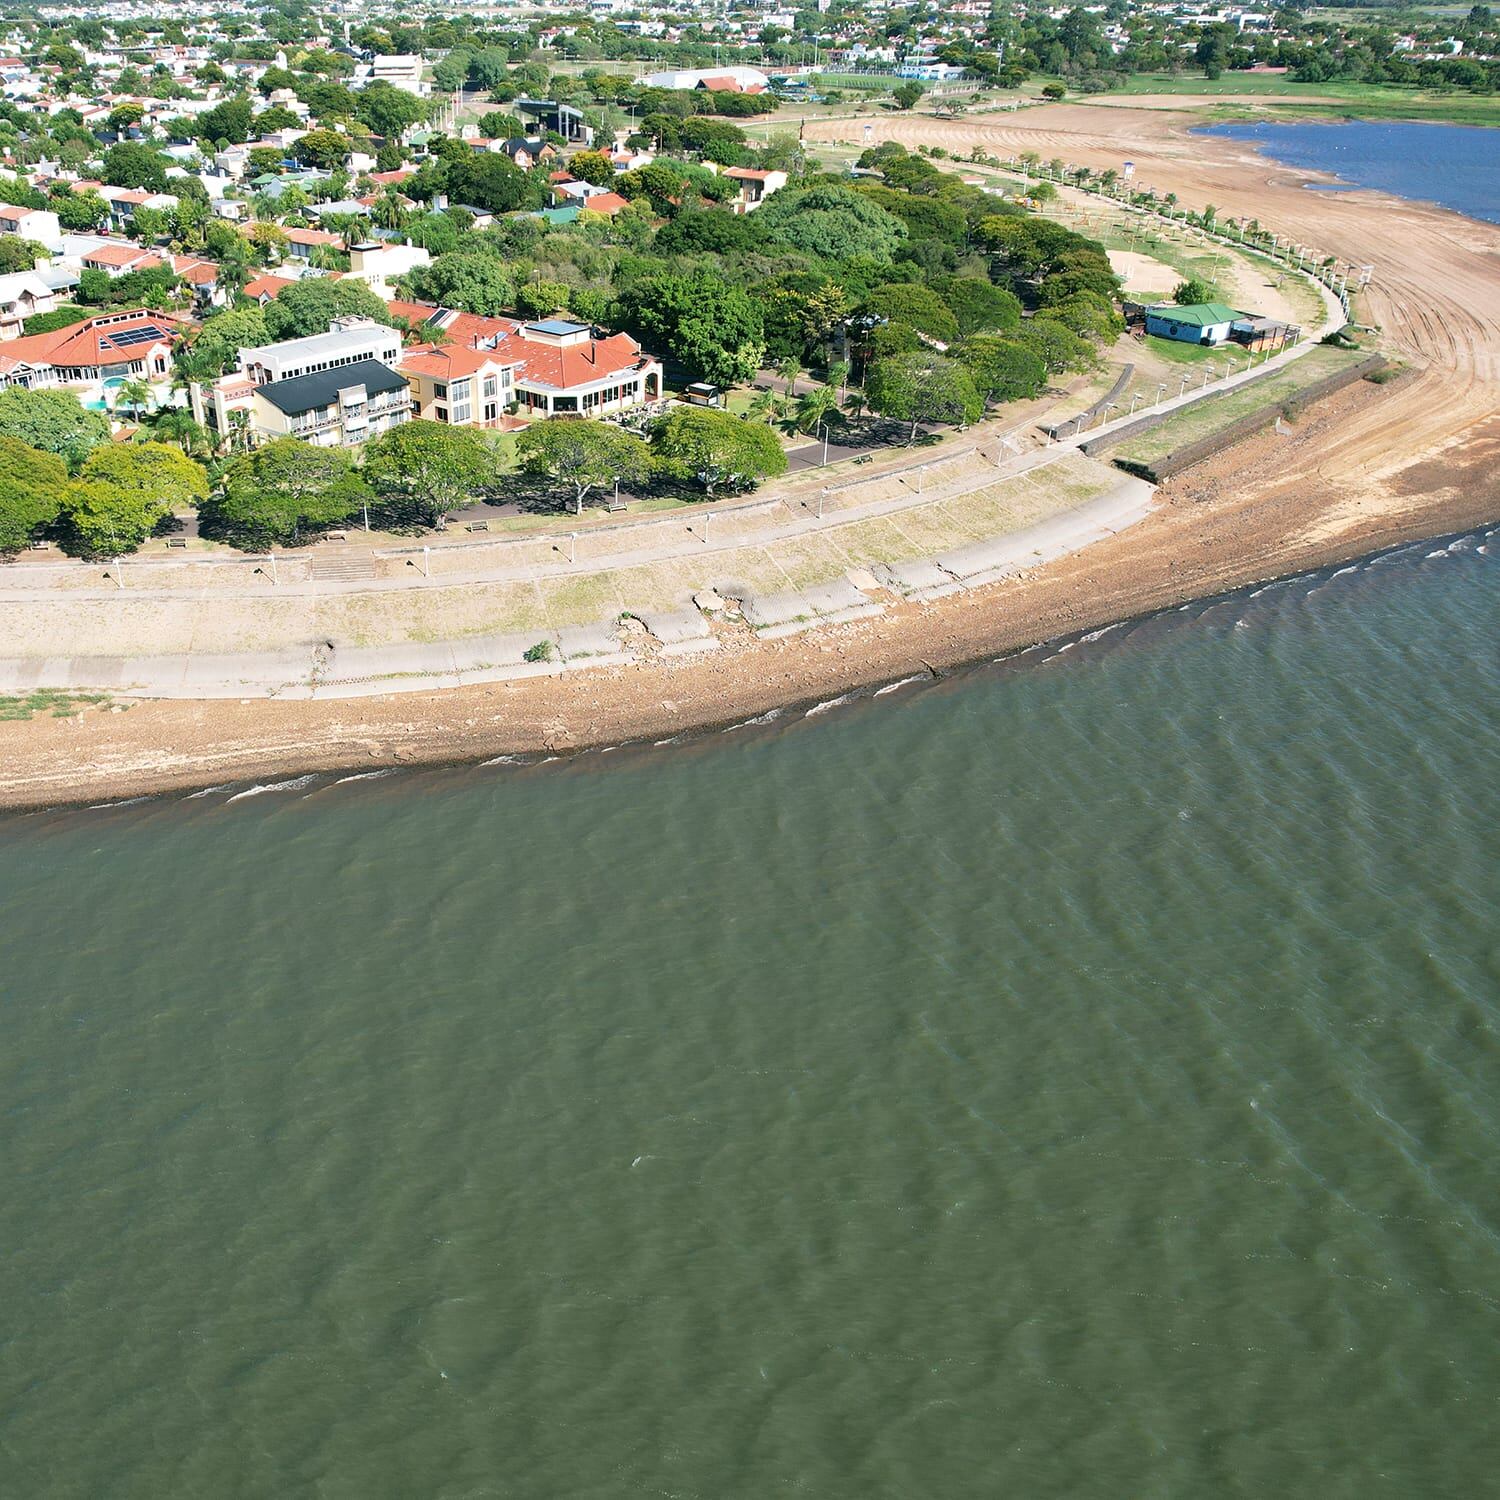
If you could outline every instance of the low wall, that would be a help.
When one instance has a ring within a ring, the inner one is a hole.
[[[1126,363],[1111,388],[1093,405],[1075,417],[1066,418],[1044,429],[1054,440],[1062,435],[1065,428],[1073,425],[1075,434],[1088,426],[1094,419],[1105,411],[1127,387],[1134,374],[1135,367],[1133,363]],[[1088,445],[1084,445],[1084,451],[1087,452]]]
[[[1120,459],[1114,460],[1120,468],[1155,481],[1166,479],[1270,426],[1282,415],[1295,415],[1317,401],[1377,372],[1387,365],[1383,356],[1377,354],[1335,373],[1279,401],[1275,401],[1194,442],[1188,443],[1156,460],[1141,462]],[[1169,420],[1175,413],[1157,414],[1110,434],[1096,443],[1082,444],[1082,451],[1092,458],[1123,441],[1149,431]]]

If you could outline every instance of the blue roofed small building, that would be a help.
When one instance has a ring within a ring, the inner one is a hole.
[[[1146,332],[1151,335],[1198,345],[1217,346],[1229,340],[1235,323],[1243,319],[1243,314],[1225,304],[1212,302],[1187,305],[1161,304],[1145,308]]]

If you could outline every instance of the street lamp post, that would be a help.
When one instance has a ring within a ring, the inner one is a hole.
[[[1159,404],[1165,399],[1167,388],[1166,383],[1159,383],[1157,389],[1157,400],[1155,404]]]

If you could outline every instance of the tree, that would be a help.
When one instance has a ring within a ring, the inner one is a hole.
[[[875,288],[859,310],[862,315],[880,319],[889,323],[903,324],[945,344],[955,341],[959,333],[958,323],[953,313],[938,294],[930,288],[909,283],[895,283]]]
[[[5,482],[0,485],[0,554],[13,554],[27,545],[37,528],[55,519],[68,485],[67,468],[62,459],[55,454],[31,447],[11,437],[0,436],[0,473],[5,474]]]
[[[745,291],[728,285],[715,273],[703,272],[690,276],[658,276],[636,284],[623,299],[627,317],[647,341],[662,343],[699,379],[727,386],[750,380],[764,357],[763,326],[759,308]]]
[[[984,410],[982,401],[967,370],[957,360],[923,350],[876,361],[866,377],[865,390],[870,407],[883,416],[911,423],[908,444],[914,441],[922,422],[949,422],[963,425],[978,420]]]
[[[362,282],[352,279],[333,280],[327,277],[307,277],[282,290],[262,311],[270,340],[277,341],[327,332],[334,318],[355,315],[367,317],[376,322],[391,325],[391,316],[385,302]]]
[[[134,551],[174,509],[199,503],[207,498],[208,488],[204,470],[174,446],[149,443],[101,446],[90,454],[63,498],[62,513],[71,549],[90,556],[113,555]]]
[[[571,288],[565,283],[547,280],[525,282],[516,291],[516,302],[518,309],[527,317],[545,317],[567,307]]]
[[[293,146],[292,153],[296,160],[304,165],[328,172],[342,166],[351,149],[351,143],[348,137],[336,131],[328,129],[315,129],[300,138]]]
[[[206,141],[216,145],[222,141],[235,145],[244,144],[250,137],[252,126],[252,107],[248,98],[242,96],[226,101],[205,112],[198,118],[195,133],[200,141]]]
[[[797,400],[794,421],[797,432],[810,433],[839,415],[839,399],[837,390],[831,385],[822,385],[804,394]]]
[[[503,263],[491,253],[470,251],[439,255],[428,265],[414,268],[406,279],[413,298],[446,307],[487,316],[497,315],[513,305],[515,290],[514,284]]]
[[[366,445],[364,471],[366,479],[390,498],[398,508],[414,510],[427,524],[442,527],[451,511],[473,503],[478,498],[473,492],[494,476],[497,466],[492,449],[475,430],[415,419],[380,435]]]
[[[585,498],[591,490],[608,486],[617,479],[628,481],[644,478],[650,468],[650,451],[645,441],[611,424],[584,418],[560,419],[535,422],[517,438],[517,456],[523,472],[548,478],[571,487],[575,511],[581,515]]]
[[[908,235],[905,223],[856,191],[834,184],[818,184],[805,189],[784,188],[767,200],[755,214],[764,237],[827,260],[844,261],[863,256],[877,263],[889,262]]]
[[[52,206],[58,217],[60,228],[76,232],[97,229],[105,223],[109,216],[109,206],[97,192],[87,191],[82,193],[71,192],[62,194],[52,201]]]
[[[595,185],[604,186],[612,182],[615,175],[615,168],[608,155],[600,150],[585,150],[577,153],[568,160],[568,168],[576,179]]]
[[[301,539],[302,527],[337,523],[354,514],[373,494],[342,449],[318,447],[290,437],[277,439],[250,453],[232,459],[224,473],[221,492],[202,508],[205,527],[248,549],[278,543],[295,546]]]
[[[224,372],[236,363],[239,349],[243,347],[258,347],[272,341],[267,326],[264,311],[257,305],[226,309],[208,318],[186,349],[178,352],[178,365],[195,378],[210,379]]]
[[[151,147],[133,142],[120,142],[110,147],[104,154],[102,178],[106,184],[119,187],[141,189],[153,193],[163,193],[169,190],[166,172],[168,160]]]
[[[0,389],[0,435],[61,457],[75,469],[95,447],[110,441],[110,423],[103,414],[85,409],[72,392],[57,390],[31,390],[18,385]]]
[[[1041,358],[1026,346],[1011,339],[983,334],[968,340],[957,349],[957,358],[968,371],[979,394],[986,401],[1006,402],[1034,397],[1045,384],[1047,372]]]
[[[1180,306],[1203,304],[1213,300],[1214,289],[1208,282],[1196,277],[1190,277],[1176,285],[1172,295],[1173,302]]]
[[[694,407],[678,407],[662,420],[652,433],[652,447],[659,458],[673,471],[696,479],[710,496],[720,487],[747,489],[764,479],[785,472],[787,458],[774,432],[762,422],[749,422],[726,411]]]
[[[139,423],[143,409],[150,405],[153,393],[149,382],[143,378],[131,377],[121,381],[115,392],[115,409],[117,413],[122,406],[129,410],[133,421]]]
[[[1054,318],[1037,316],[1027,320],[1012,336],[1041,359],[1049,374],[1071,371],[1078,372],[1089,370],[1097,364],[1098,357],[1090,343]]]
[[[899,110],[910,111],[922,97],[924,92],[922,86],[914,81],[908,81],[897,86],[892,92],[892,97]]]
[[[1022,319],[1021,304],[1014,294],[977,277],[949,276],[933,281],[932,287],[954,314],[960,334],[965,336],[992,329],[1014,329],[1020,326]]]

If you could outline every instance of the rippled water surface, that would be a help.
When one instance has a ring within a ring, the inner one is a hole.
[[[245,792],[0,820],[0,1494],[21,1497],[821,1497],[1470,1496],[1493,1492],[1500,1349],[1500,1087],[1496,765],[1500,739],[1500,539],[1478,534],[1184,611],[995,668],[669,749]]]

